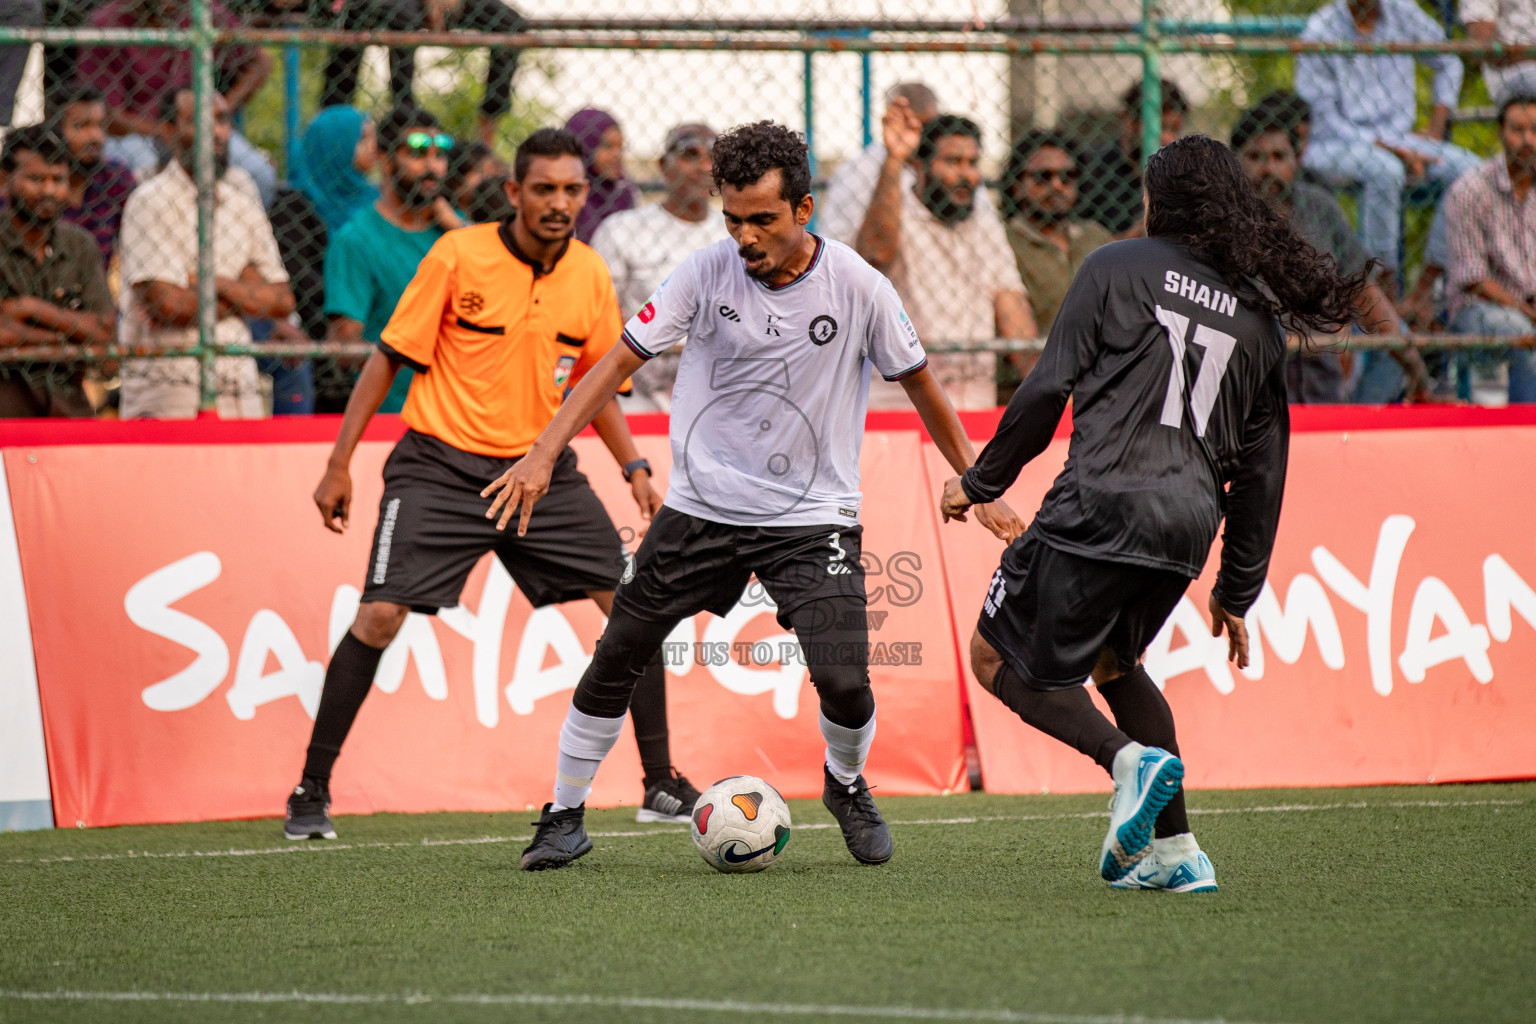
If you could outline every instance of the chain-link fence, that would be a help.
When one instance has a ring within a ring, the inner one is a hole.
[[[1001,402],[1032,361],[1079,262],[1095,246],[1142,231],[1142,155],[1189,131],[1234,142],[1253,181],[1347,267],[1379,259],[1382,310],[1399,315],[1429,355],[1430,388],[1493,401],[1520,397],[1532,311],[1536,255],[1510,269],[1486,252],[1489,274],[1515,301],[1479,318],[1449,251],[1477,234],[1446,223],[1450,182],[1500,163],[1499,101],[1536,90],[1536,26],[1475,22],[1486,3],[1418,4],[1411,0],[1170,0],[800,1],[770,13],[740,0],[650,0],[158,0],[12,0],[0,3],[0,111],[12,126],[5,149],[7,217],[0,217],[0,414],[193,415],[201,406],[231,417],[338,410],[417,262],[442,231],[511,214],[502,186],[517,142],[540,125],[569,125],[587,147],[592,196],[575,229],[608,259],[626,316],[687,252],[726,235],[708,192],[708,131],[767,117],[803,131],[812,150],[818,233],[850,245],[892,278],[958,406]],[[1292,382],[1300,400],[1391,400],[1424,385],[1378,349],[1404,346],[1394,338],[1353,337]],[[649,367],[638,405],[667,406],[668,370]]]

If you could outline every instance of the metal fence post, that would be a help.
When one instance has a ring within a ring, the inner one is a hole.
[[[1160,66],[1161,46],[1156,0],[1142,0],[1142,9],[1139,27],[1142,47],[1142,79],[1141,102],[1142,140],[1141,164],[1144,169],[1148,160],[1160,147],[1162,131],[1162,96]]]
[[[210,0],[191,0],[194,115],[195,121],[194,176],[197,198],[197,235],[198,357],[201,370],[201,410],[212,411],[216,406],[217,384],[214,370],[217,312],[216,308],[215,267],[212,247],[216,181],[214,170],[214,90],[213,31]]]

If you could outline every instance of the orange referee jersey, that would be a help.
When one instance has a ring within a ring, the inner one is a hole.
[[[382,334],[381,349],[416,370],[401,416],[408,426],[462,450],[486,456],[522,456],[555,415],[567,388],[573,385],[614,346],[622,329],[614,287],[603,259],[580,241],[570,240],[549,273],[520,252],[507,224],[487,224],[450,231],[437,241],[423,259]]]

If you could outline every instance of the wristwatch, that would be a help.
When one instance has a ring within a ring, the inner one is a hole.
[[[622,473],[625,481],[630,482],[633,474],[638,471],[643,469],[649,474],[653,475],[651,467],[648,461],[644,458],[639,458],[626,464],[622,468]]]

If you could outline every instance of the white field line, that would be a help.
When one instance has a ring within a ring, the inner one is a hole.
[[[1027,1011],[830,1004],[754,1003],[739,1001],[581,995],[551,995],[530,993],[429,995],[419,993],[369,994],[280,992],[243,992],[221,993],[170,992],[0,991],[0,1000],[47,1002],[265,1004],[376,1005],[445,1005],[585,1007],[746,1015],[872,1018],[887,1020],[915,1020],[1001,1022],[1020,1024],[1240,1024],[1225,1019],[1157,1018],[1121,1015],[1083,1015],[1039,1013]]]
[[[529,842],[532,834],[458,838],[363,842],[291,841],[282,846],[240,849],[177,851],[127,851],[119,853],[70,855],[38,858],[10,858],[6,864],[39,864],[156,859],[187,859],[323,853],[371,849],[408,849],[418,847],[446,847]],[[1446,808],[1523,806],[1527,801],[1490,799],[1463,801],[1420,800],[1373,803],[1360,801],[1325,804],[1288,804],[1226,808],[1189,808],[1190,815],[1292,813],[1409,808]],[[1002,822],[1058,821],[1108,818],[1108,811],[1027,815],[976,816],[888,821],[893,826],[942,826]],[[621,838],[686,834],[687,828],[660,828],[641,830],[588,832],[590,838]],[[835,823],[819,822],[795,825],[796,831],[835,829]]]

